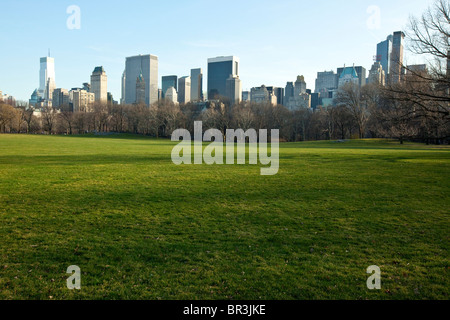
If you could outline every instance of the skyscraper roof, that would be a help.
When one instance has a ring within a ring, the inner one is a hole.
[[[340,76],[340,78],[342,78],[348,75],[352,76],[354,78],[358,78],[358,75],[355,68],[353,67],[345,67],[343,71]]]

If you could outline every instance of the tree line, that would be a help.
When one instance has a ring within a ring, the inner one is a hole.
[[[139,134],[160,137],[170,137],[172,132],[181,127],[193,132],[194,121],[203,121],[203,129],[217,128],[225,135],[226,129],[279,129],[281,141],[296,141],[365,138],[394,138],[400,141],[411,140],[440,144],[450,142],[450,5],[448,0],[437,0],[420,18],[411,18],[407,35],[410,43],[409,50],[428,59],[427,70],[418,70],[405,66],[401,66],[404,71],[401,82],[384,86],[369,84],[361,87],[350,82],[337,90],[333,105],[326,108],[289,110],[281,105],[274,106],[269,103],[242,102],[232,107],[228,99],[222,98],[202,104],[191,103],[176,105],[169,101],[161,100],[149,107],[142,105],[114,105],[94,104],[91,112],[72,112],[67,104],[56,110],[50,107],[42,109],[38,118],[31,108],[24,107],[15,107],[0,103],[0,133],[86,134],[92,132],[107,133],[111,132]]]

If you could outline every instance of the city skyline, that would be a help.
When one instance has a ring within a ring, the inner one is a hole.
[[[304,75],[308,88],[313,90],[317,73],[355,64],[370,69],[379,43],[394,31],[405,29],[409,14],[419,15],[432,1],[399,2],[394,4],[384,1],[373,3],[365,1],[353,1],[346,6],[321,2],[311,8],[306,1],[282,1],[274,8],[269,1],[258,2],[250,1],[240,5],[235,17],[223,24],[230,27],[209,24],[215,19],[208,16],[207,1],[194,1],[189,4],[183,1],[173,2],[172,10],[175,18],[184,10],[188,12],[198,10],[202,22],[193,22],[187,33],[167,37],[163,28],[143,41],[136,38],[168,17],[167,8],[155,2],[141,4],[142,8],[153,4],[159,13],[153,22],[146,21],[127,25],[130,19],[120,14],[125,4],[113,2],[99,14],[97,9],[102,2],[91,4],[80,0],[77,5],[81,8],[81,30],[68,30],[65,24],[69,15],[65,13],[69,4],[65,2],[54,4],[24,1],[25,5],[20,5],[8,0],[4,5],[10,14],[1,22],[0,34],[10,49],[0,54],[0,90],[26,102],[35,89],[39,87],[39,66],[36,60],[46,56],[49,47],[55,60],[57,87],[69,89],[88,81],[94,67],[103,65],[108,75],[108,89],[119,102],[121,98],[121,83],[126,57],[149,54],[159,56],[158,88],[161,88],[161,75],[189,76],[192,68],[207,70],[207,58],[234,55],[241,59],[240,77],[243,91],[248,91],[253,87],[265,86],[285,87],[287,81],[295,81],[297,75]],[[36,27],[30,20],[15,30],[7,26],[16,18],[26,19],[38,6],[49,10],[50,16],[56,16],[45,25]],[[378,6],[381,16],[379,28],[371,29],[368,20],[371,16],[369,8],[373,5]],[[28,39],[32,34],[48,32],[49,27],[55,36],[45,41],[34,42]],[[122,17],[118,26],[111,26],[111,15]],[[406,61],[409,65],[423,62],[410,59],[406,51]],[[306,31],[301,32],[288,30],[294,26]],[[209,26],[198,31],[197,24]],[[206,92],[207,76],[206,72],[203,81]],[[103,22],[108,24],[102,29],[97,26]],[[272,23],[262,23],[270,16]],[[316,29],[306,28],[312,22]],[[297,15],[291,13],[287,8],[292,8]],[[127,5],[132,9],[132,2]],[[235,32],[240,28],[242,32]]]

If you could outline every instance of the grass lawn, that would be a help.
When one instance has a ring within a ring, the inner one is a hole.
[[[174,166],[171,161],[172,142],[131,136],[87,137],[0,135],[0,299],[329,299],[449,299],[450,148],[379,140],[280,144],[280,172],[274,176],[260,176],[260,165],[190,165]],[[82,289],[71,291],[66,288],[66,268],[74,264],[81,268]],[[381,267],[381,290],[368,290],[366,268],[372,265]]]

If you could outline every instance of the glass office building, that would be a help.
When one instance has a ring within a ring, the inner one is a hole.
[[[377,44],[377,52],[376,61],[380,63],[382,67],[386,74],[387,75],[390,71],[391,61],[391,57],[393,41],[393,35],[389,35],[386,40]]]
[[[213,100],[217,99],[222,96],[226,97],[226,87],[227,79],[231,77],[239,77],[239,58],[232,56],[227,57],[220,57],[208,59],[208,99]]]
[[[170,76],[163,76],[162,79],[162,98],[165,98],[167,91],[167,90],[171,87],[175,88],[176,91],[178,91],[178,78],[176,75],[172,75]]]

